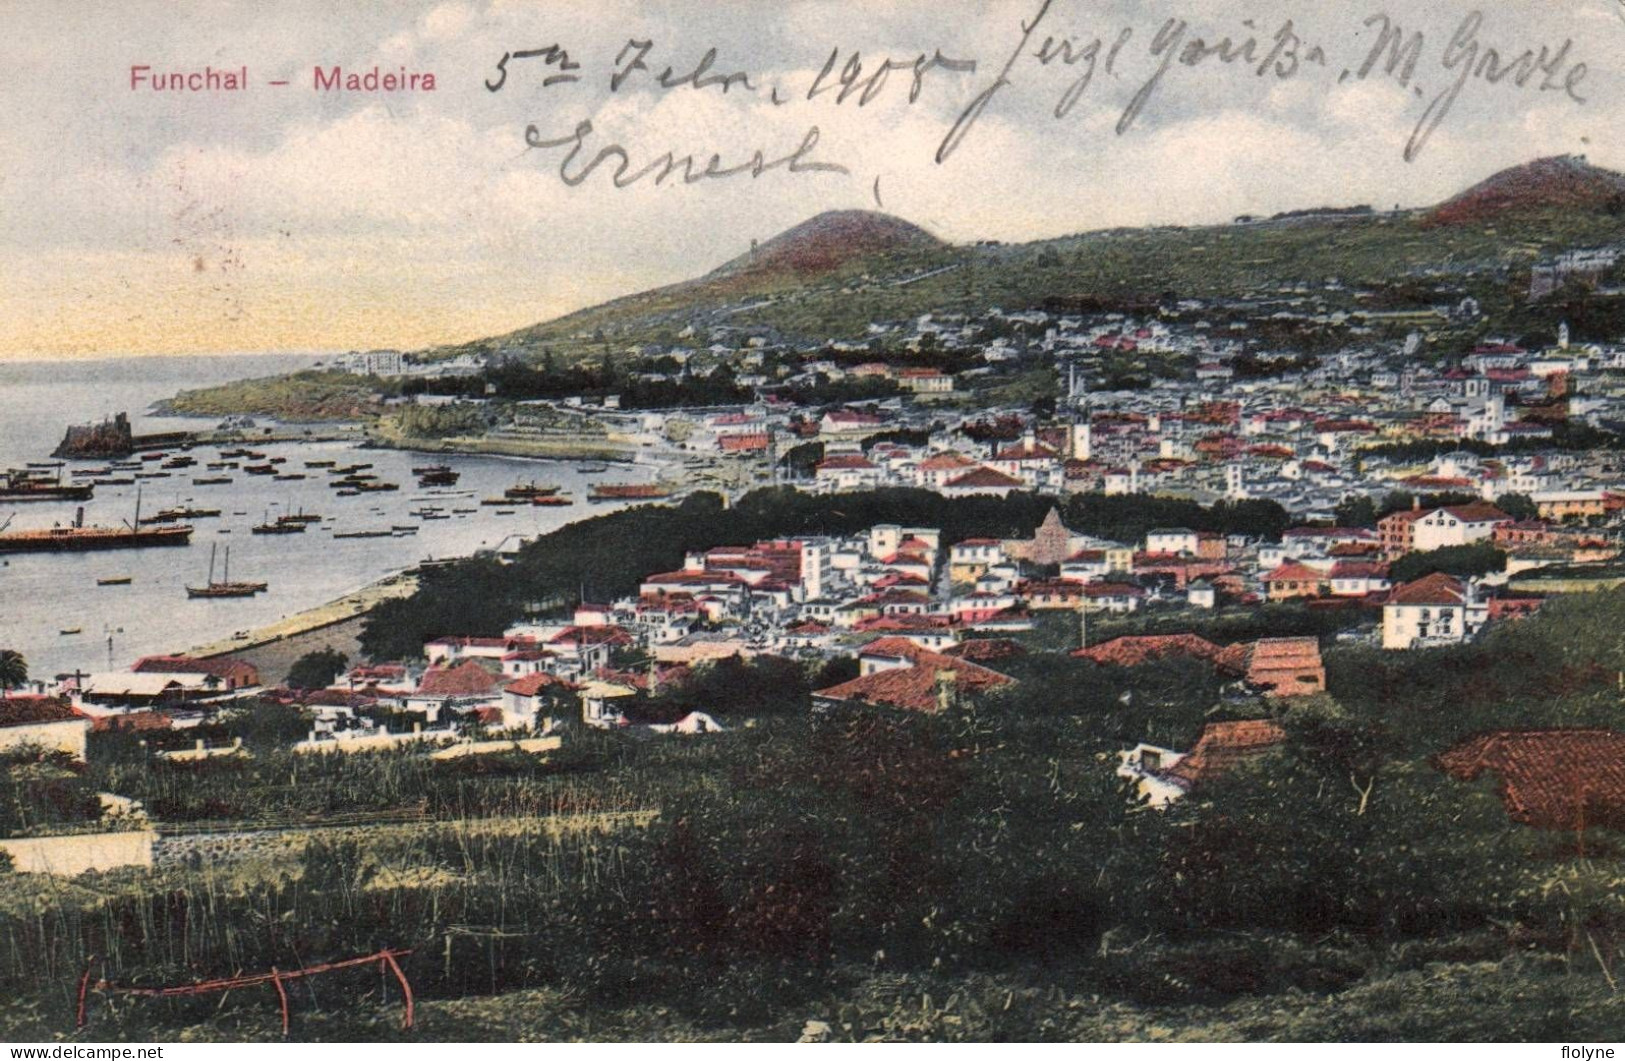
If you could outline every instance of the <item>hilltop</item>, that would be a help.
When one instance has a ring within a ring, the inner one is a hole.
[[[709,273],[704,279],[713,283],[728,279],[760,279],[772,277],[806,278],[834,272],[853,262],[911,250],[926,251],[941,249],[945,244],[924,229],[889,215],[870,211],[851,210],[825,212],[795,226]]]
[[[1539,212],[1555,209],[1618,215],[1625,207],[1625,176],[1589,163],[1584,156],[1565,155],[1539,159],[1501,171],[1426,212],[1422,221],[1430,225],[1457,225],[1495,221],[1514,214]]]

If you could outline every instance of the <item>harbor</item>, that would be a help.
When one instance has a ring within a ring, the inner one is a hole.
[[[93,484],[90,498],[0,505],[4,532],[72,539],[74,523],[103,528],[122,541],[136,528],[187,539],[175,547],[0,553],[0,641],[24,654],[36,676],[124,667],[142,655],[192,650],[209,654],[266,646],[348,620],[380,600],[410,592],[410,571],[422,564],[503,549],[618,505],[585,503],[591,485],[604,482],[649,483],[659,477],[654,466],[623,464],[604,472],[580,470],[580,462],[362,448],[352,437],[305,438],[297,425],[256,424],[257,437],[154,452],[125,459],[63,460],[48,457],[67,426],[59,406],[28,402],[23,387],[17,415],[0,426],[0,468],[28,469],[55,482]],[[219,423],[178,420],[136,412],[187,381],[161,381],[98,400],[128,402],[135,432],[208,431]],[[230,547],[230,580],[266,584],[248,595],[188,594],[224,577],[226,546]],[[273,468],[274,475],[246,475],[249,464]],[[253,533],[257,527],[298,528],[285,533]],[[481,506],[483,498],[504,498],[504,506]],[[534,503],[536,493],[569,503]]]

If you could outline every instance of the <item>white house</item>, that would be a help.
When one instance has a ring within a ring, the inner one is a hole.
[[[1414,521],[1412,548],[1416,551],[1427,551],[1440,548],[1461,546],[1490,539],[1497,524],[1511,522],[1511,517],[1492,505],[1481,503],[1436,509]]]
[[[1487,606],[1475,602],[1470,585],[1444,573],[1435,573],[1394,588],[1383,608],[1382,643],[1384,649],[1399,650],[1430,647],[1464,642],[1476,634],[1487,619]]]
[[[1176,555],[1195,555],[1199,548],[1199,535],[1195,531],[1183,528],[1150,530],[1146,535],[1145,552],[1153,554]]]
[[[1184,758],[1184,754],[1142,742],[1133,749],[1119,753],[1120,762],[1115,776],[1131,781],[1137,795],[1147,798],[1148,806],[1159,809],[1184,796],[1188,787],[1164,773]]]
[[[31,695],[11,695],[0,698],[0,752],[26,746],[37,746],[47,750],[64,750],[79,759],[84,759],[87,735],[92,727],[91,719],[79,714],[66,702],[57,698]]]

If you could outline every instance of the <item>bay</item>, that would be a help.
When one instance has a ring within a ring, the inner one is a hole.
[[[592,482],[649,482],[656,476],[652,467],[612,465],[605,475],[583,476],[574,462],[363,449],[345,442],[249,444],[268,458],[285,458],[277,471],[307,476],[300,481],[275,481],[234,470],[208,471],[203,464],[219,459],[217,447],[199,446],[189,452],[199,464],[139,483],[144,515],[175,504],[222,510],[221,518],[192,520],[195,532],[188,547],[0,556],[0,645],[23,652],[36,679],[70,672],[121,669],[143,655],[180,651],[270,623],[324,603],[426,560],[465,556],[619,507],[584,503]],[[182,389],[296,370],[314,363],[315,356],[229,356],[0,363],[0,468],[47,460],[66,427],[127,410],[138,433],[215,427],[217,421],[151,416],[150,405]],[[269,591],[252,598],[188,600],[184,587],[206,582],[212,545],[222,560],[229,544],[232,579],[269,582]],[[134,519],[138,486],[96,486],[94,500],[85,503],[85,523],[114,526]],[[369,472],[400,490],[338,497],[324,468],[306,468],[306,461],[373,464]],[[530,480],[559,486],[578,502],[570,507],[482,506],[479,501]],[[74,503],[31,503],[0,507],[0,522],[11,516],[13,529],[64,524],[74,519]],[[324,517],[302,534],[253,535],[254,524],[299,511]],[[444,463],[461,474],[454,487],[419,489],[412,467]],[[414,535],[383,538],[334,538],[334,533],[385,530],[416,526]],[[230,485],[194,486],[192,479],[229,474]],[[97,579],[127,576],[129,586],[97,586]],[[424,519],[411,513],[437,507],[449,518]],[[106,462],[74,462],[79,468]]]

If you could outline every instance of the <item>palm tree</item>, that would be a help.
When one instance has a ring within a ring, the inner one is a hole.
[[[28,670],[26,660],[20,652],[10,649],[0,649],[0,697],[4,697],[7,690],[21,686],[28,681]]]

